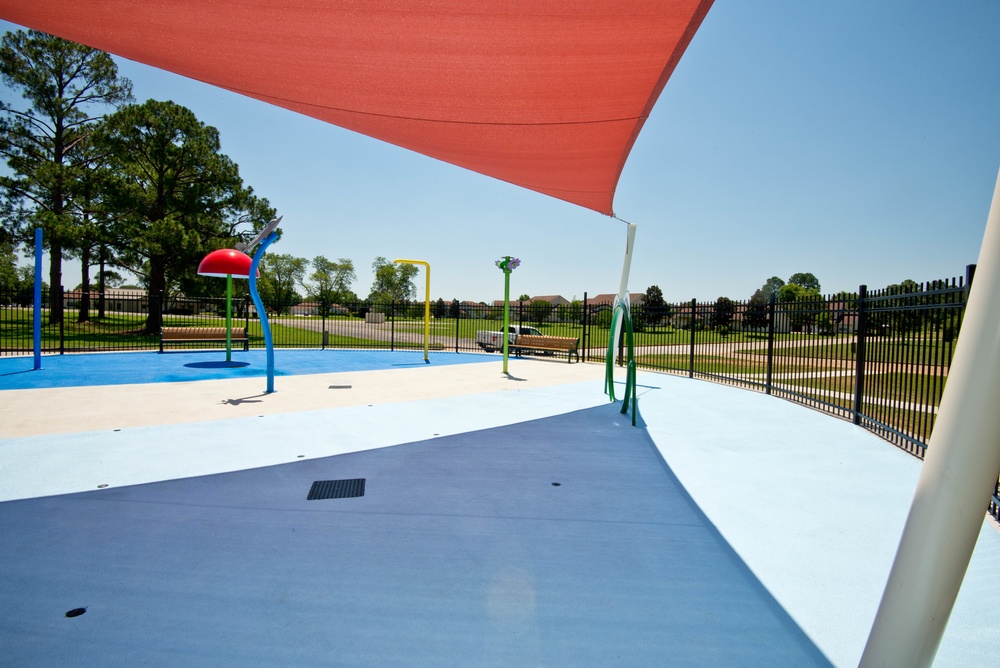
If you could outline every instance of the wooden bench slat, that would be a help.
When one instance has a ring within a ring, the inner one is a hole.
[[[164,339],[173,340],[205,339],[207,340],[218,339],[225,340],[226,336],[226,329],[223,327],[163,327],[161,331],[161,335]],[[234,327],[232,330],[232,338],[246,338],[245,328],[241,327]]]
[[[164,344],[173,342],[190,343],[226,342],[226,327],[215,327],[195,326],[193,327],[161,327],[160,342],[160,351],[163,351]],[[244,350],[248,350],[248,337],[245,327],[234,327],[231,331],[230,341],[234,342],[243,343]]]
[[[518,349],[525,349],[556,352],[564,352],[568,354],[568,362],[572,362],[574,354],[579,362],[579,355],[578,351],[579,339],[571,337],[540,336],[538,335],[518,335],[515,340],[514,347]]]

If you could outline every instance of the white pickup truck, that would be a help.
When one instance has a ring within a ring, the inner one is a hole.
[[[481,330],[477,331],[476,340],[477,344],[486,352],[502,351],[503,343],[503,333],[499,331],[489,331]],[[509,344],[514,344],[516,337],[520,334],[542,336],[541,332],[535,328],[527,326],[509,325],[508,328]]]

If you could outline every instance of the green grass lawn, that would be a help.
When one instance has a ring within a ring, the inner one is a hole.
[[[766,356],[736,354],[735,356],[696,354],[694,358],[694,371],[700,372],[727,375],[766,374]],[[839,365],[832,365],[826,360],[786,358],[775,358],[772,369],[772,374],[813,373],[827,372],[840,369]],[[690,367],[690,353],[678,353],[674,354],[637,354],[637,364],[651,368],[664,368],[686,370]]]
[[[48,350],[59,349],[61,339],[66,350],[137,349],[156,346],[158,342],[158,336],[140,334],[145,321],[144,316],[115,314],[102,318],[94,317],[89,321],[81,323],[75,320],[75,312],[67,311],[67,317],[62,326],[45,324],[48,314],[46,309],[42,317],[41,339],[43,348]],[[11,350],[30,350],[33,345],[33,328],[32,311],[28,309],[0,309],[0,347]]]
[[[904,337],[873,337],[867,340],[866,351],[867,360],[871,362],[896,363],[906,363],[938,365],[946,364],[950,360],[953,344],[944,342],[940,339]],[[856,355],[855,347],[847,339],[790,347],[774,346],[774,357],[804,357],[853,361]],[[750,355],[765,355],[767,350],[755,350],[749,349],[741,352]],[[776,343],[782,339],[778,336]]]
[[[947,375],[943,378],[921,373],[892,372],[881,374],[870,374],[866,376],[866,394],[896,401],[938,406],[947,380]]]
[[[862,404],[862,414],[869,418],[890,426],[894,429],[926,443],[930,435],[937,415],[930,411],[917,411],[891,405],[877,405],[870,402]],[[849,413],[853,410],[853,399],[832,397],[814,394],[815,399],[840,408]],[[809,396],[810,392],[806,391],[801,393]]]
[[[761,361],[735,359],[730,357],[709,355],[695,355],[694,370],[698,372],[726,375],[740,376],[766,373],[766,364]],[[653,369],[662,368],[677,370],[688,370],[690,363],[690,356],[686,354],[652,354],[648,355],[636,355],[636,365]]]

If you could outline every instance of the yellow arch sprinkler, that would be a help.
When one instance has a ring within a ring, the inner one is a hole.
[[[423,265],[426,270],[425,295],[424,332],[424,361],[429,364],[429,345],[430,323],[430,266],[428,262],[424,261],[408,259],[395,259],[394,263],[401,263]]]

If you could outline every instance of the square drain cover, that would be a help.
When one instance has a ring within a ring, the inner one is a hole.
[[[359,497],[364,496],[365,490],[365,478],[358,479],[331,480],[323,481],[315,481],[308,493],[307,500],[316,500]]]

